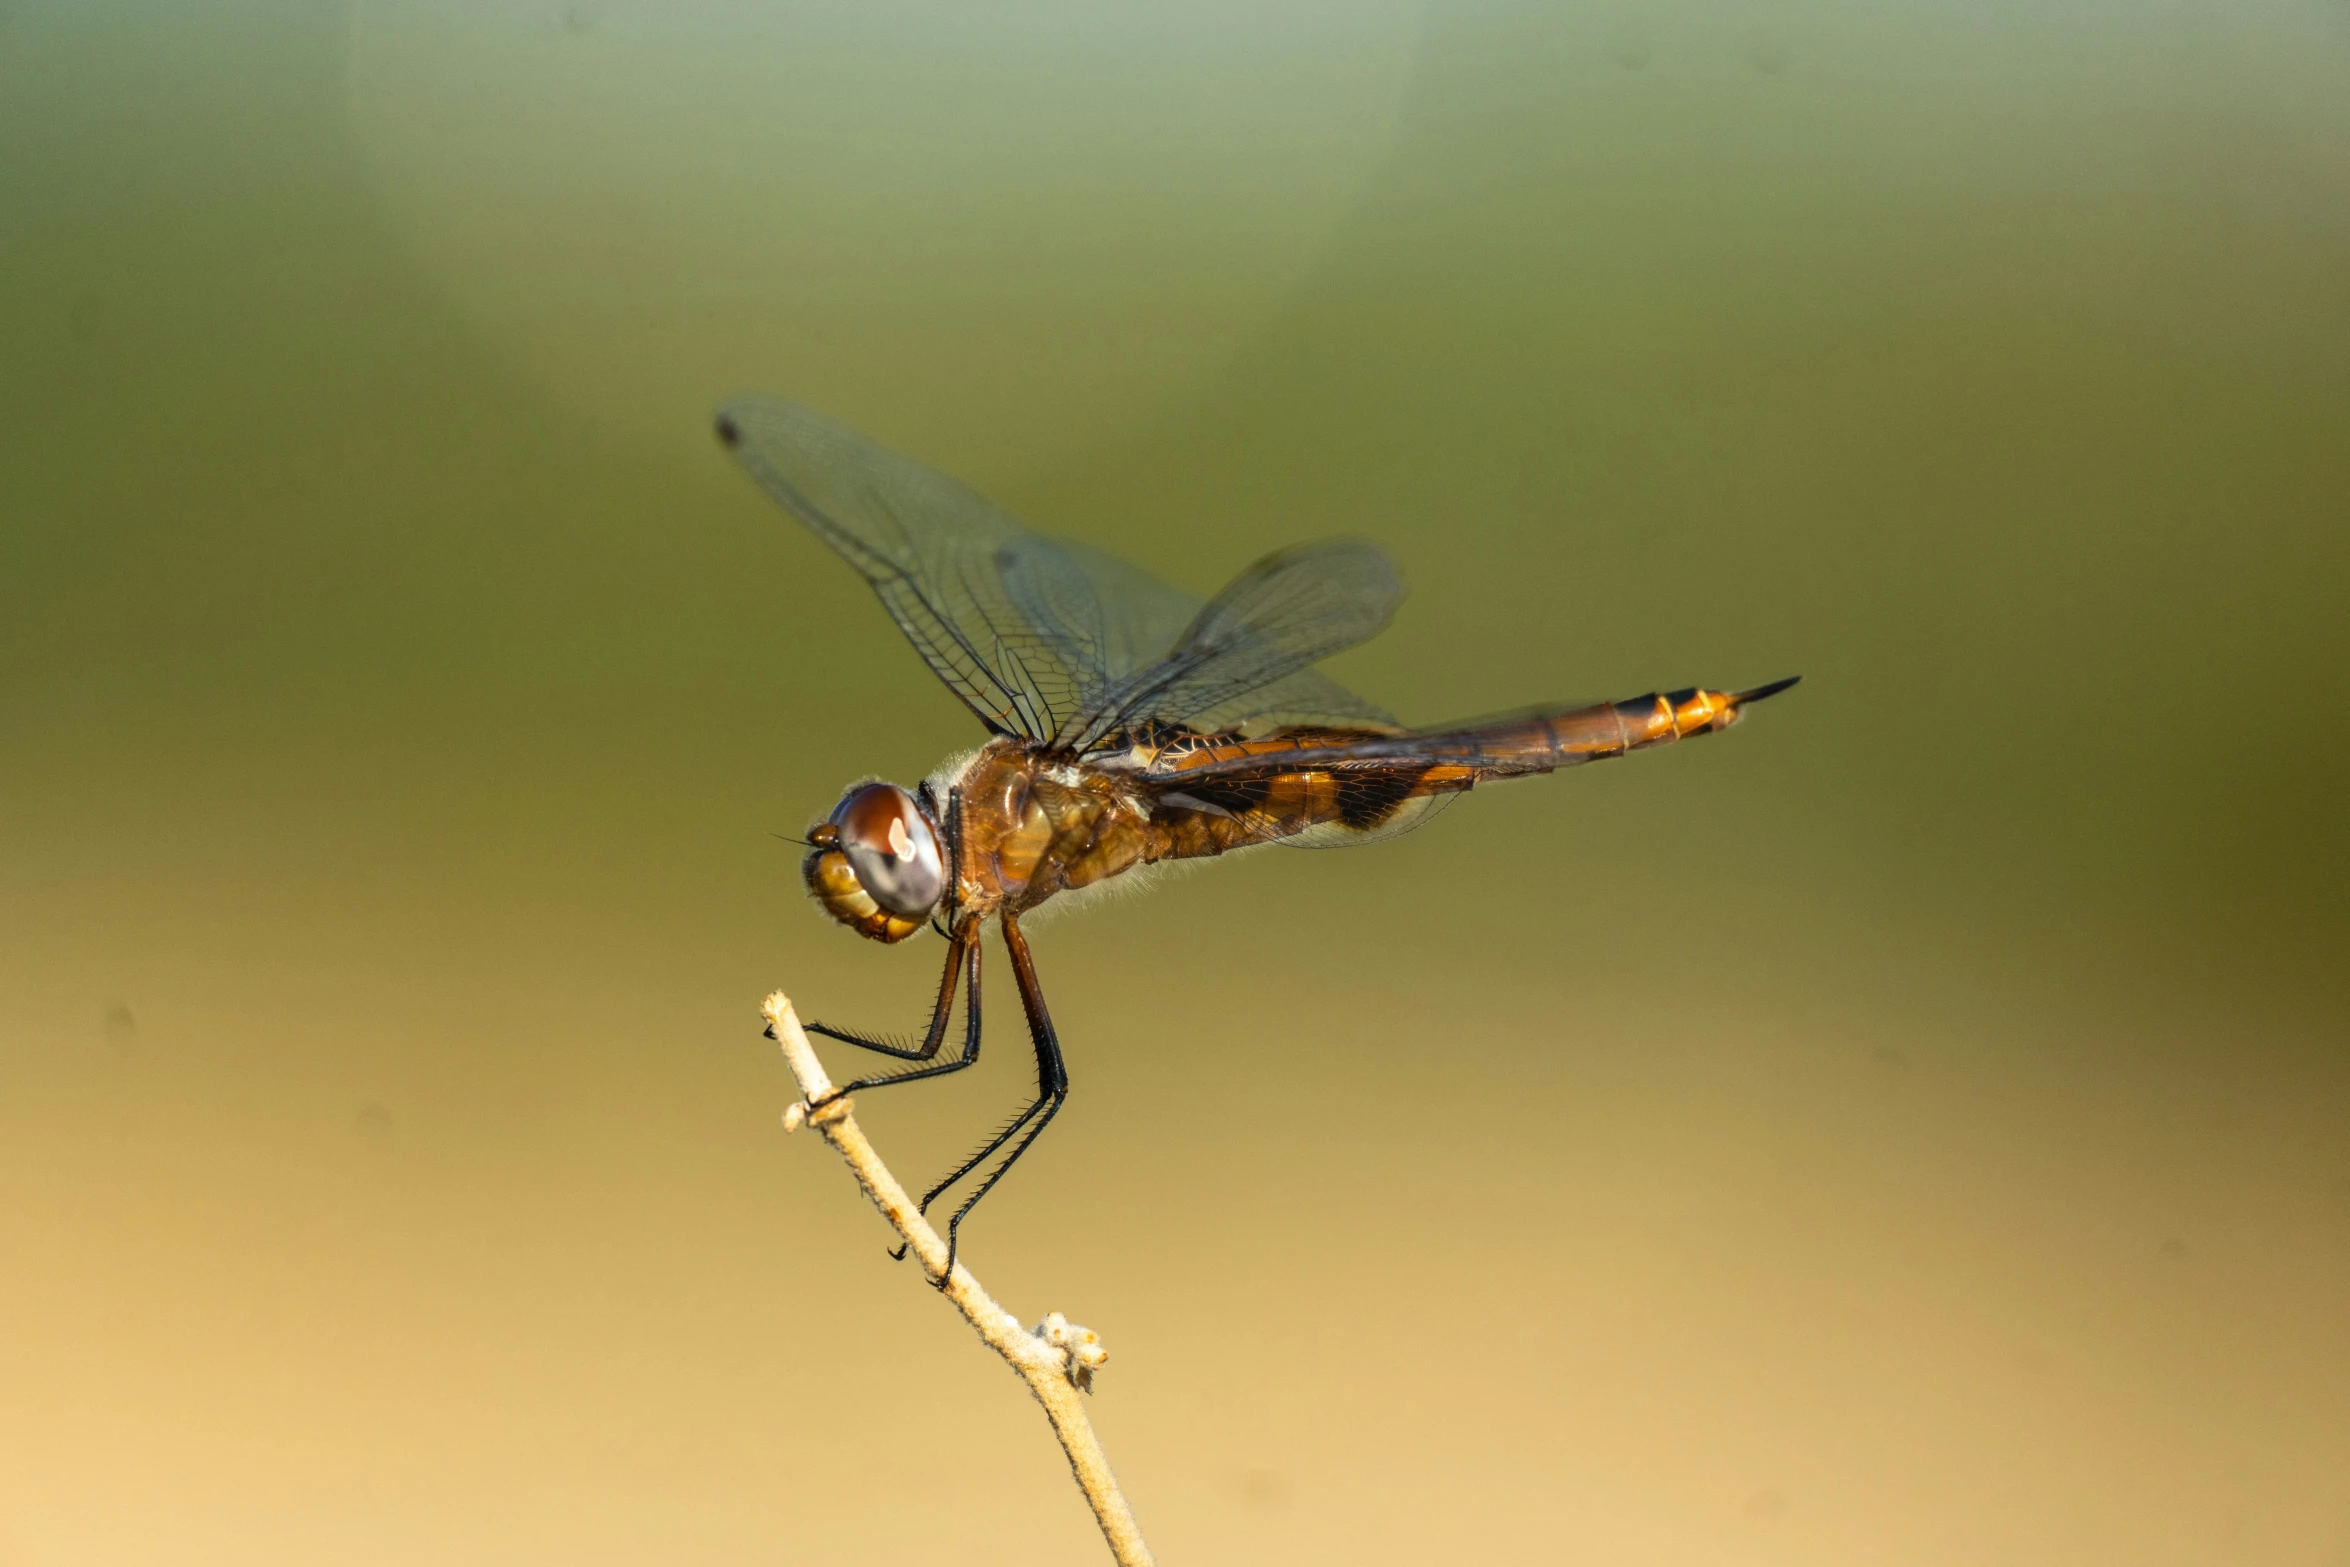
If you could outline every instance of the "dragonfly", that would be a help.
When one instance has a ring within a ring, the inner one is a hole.
[[[1592,704],[1561,704],[1433,728],[1408,728],[1312,666],[1382,630],[1404,593],[1391,559],[1371,543],[1341,538],[1275,550],[1205,603],[1083,543],[1033,533],[966,486],[793,402],[748,396],[720,410],[716,434],[761,488],[865,577],[908,642],[988,732],[984,745],[951,758],[913,789],[871,779],[851,786],[805,837],[804,882],[825,913],[868,939],[897,944],[929,927],[947,944],[935,1001],[918,1041],[811,1023],[810,1032],[905,1063],[835,1087],[836,1097],[965,1071],[981,1056],[981,927],[994,919],[1010,962],[1036,1061],[1036,1091],[1023,1110],[921,1197],[921,1210],[977,1175],[948,1222],[947,1280],[964,1222],[1054,1120],[1069,1092],[1069,1072],[1020,921],[1052,899],[1076,899],[1149,868],[1277,843],[1326,846],[1369,842],[1407,830],[1465,791],[1720,732],[1796,677],[1734,692],[1690,688]],[[945,1053],[956,995],[965,997],[962,1040]]]

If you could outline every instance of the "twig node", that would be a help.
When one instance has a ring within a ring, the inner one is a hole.
[[[1048,1313],[1033,1331],[1034,1336],[1063,1353],[1066,1374],[1071,1382],[1081,1390],[1092,1391],[1094,1373],[1109,1359],[1106,1348],[1093,1330],[1070,1322],[1058,1311]]]

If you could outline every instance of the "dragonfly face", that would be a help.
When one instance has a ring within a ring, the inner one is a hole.
[[[1414,730],[1315,671],[1315,663],[1380,631],[1403,594],[1391,562],[1373,545],[1343,540],[1277,550],[1204,604],[1099,551],[1032,533],[959,484],[794,405],[753,397],[722,410],[717,433],[762,487],[865,577],[915,650],[990,732],[988,743],[914,794],[884,782],[857,785],[809,835],[806,882],[829,915],[869,938],[896,943],[935,921],[949,948],[924,1039],[912,1046],[814,1023],[810,1031],[914,1064],[844,1085],[843,1093],[957,1071],[978,1057],[980,923],[999,922],[1037,1058],[1038,1097],[993,1140],[929,1190],[921,1206],[1003,1154],[949,1220],[949,1269],[960,1222],[1057,1113],[1069,1080],[1018,919],[1043,902],[1156,862],[1213,856],[1266,843],[1358,844],[1410,828],[1450,798],[1485,783],[1552,771],[1721,731],[1792,679],[1733,693],[1694,688]],[[962,1052],[940,1057],[957,991],[968,994]]]
[[[894,784],[875,782],[850,788],[828,819],[810,830],[811,851],[802,869],[812,894],[834,918],[872,939],[895,943],[923,928],[940,902],[945,889],[946,869],[938,828],[916,797]]]

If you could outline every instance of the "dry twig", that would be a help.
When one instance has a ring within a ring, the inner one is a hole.
[[[1009,1363],[1044,1410],[1120,1567],[1147,1567],[1153,1560],[1108,1464],[1083,1405],[1083,1395],[1107,1355],[1096,1335],[1052,1312],[1032,1331],[994,1302],[959,1261],[940,1287],[986,1343]],[[857,1127],[846,1097],[808,1109],[834,1090],[783,992],[768,996],[763,1011],[804,1095],[783,1117],[786,1131],[813,1125],[848,1164],[868,1197],[913,1251],[934,1285],[947,1261],[947,1247]]]

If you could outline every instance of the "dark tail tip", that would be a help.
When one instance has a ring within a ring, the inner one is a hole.
[[[1795,676],[1786,678],[1738,693],[1731,694],[1727,701],[1734,710],[1751,703],[1760,701],[1784,691],[1798,684],[1803,677]]]
[[[715,424],[715,432],[720,442],[730,450],[739,446],[741,439],[741,431],[730,413],[721,412],[717,417]]]

